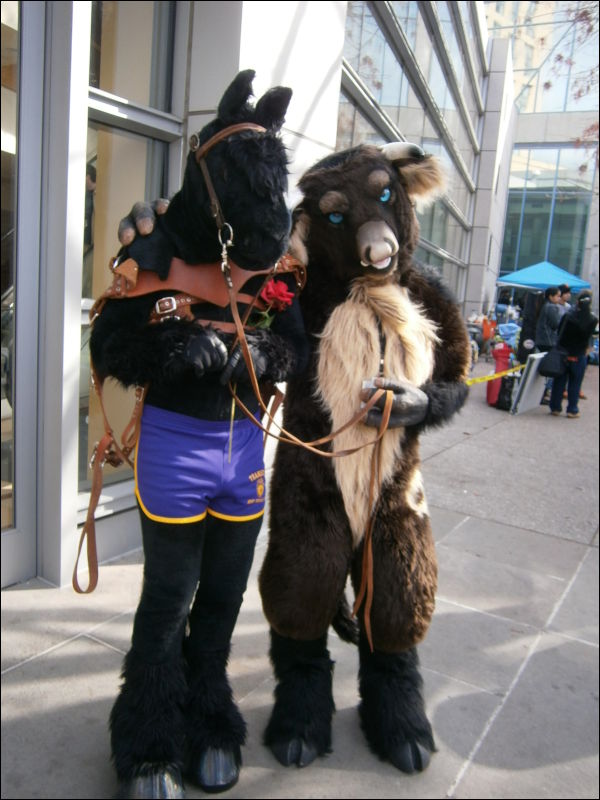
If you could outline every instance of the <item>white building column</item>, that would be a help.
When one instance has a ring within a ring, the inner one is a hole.
[[[495,297],[495,283],[499,270],[502,248],[512,149],[515,134],[516,118],[510,41],[506,39],[491,39],[490,70],[488,81],[483,132],[473,220],[473,225],[464,311],[467,317],[472,313],[487,312]]]

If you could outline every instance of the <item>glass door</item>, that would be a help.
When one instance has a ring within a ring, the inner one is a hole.
[[[2,551],[2,587],[36,574],[36,508],[37,358],[41,169],[41,158],[27,158],[24,154],[41,153],[44,29],[44,4],[2,1],[1,12],[2,71],[1,76],[1,154],[2,164],[1,223],[1,299],[1,475],[2,497],[1,533]],[[27,125],[20,124],[22,119],[27,119]]]

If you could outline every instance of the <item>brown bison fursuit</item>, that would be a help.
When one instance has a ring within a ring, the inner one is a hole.
[[[465,403],[470,355],[468,337],[458,307],[436,273],[417,266],[413,260],[419,229],[414,206],[442,190],[440,162],[412,144],[394,143],[381,148],[361,146],[329,156],[310,169],[298,183],[304,197],[294,213],[290,252],[307,264],[308,281],[299,301],[311,347],[307,369],[288,380],[282,427],[305,442],[315,442],[342,428],[379,389],[385,390],[365,417],[322,447],[330,453],[351,452],[343,457],[325,457],[285,443],[278,444],[271,487],[269,546],[260,575],[261,600],[271,629],[270,654],[277,682],[274,707],[264,739],[281,764],[302,766],[331,751],[333,665],[326,644],[330,623],[340,632],[339,618],[348,574],[354,587],[358,620],[360,721],[371,750],[407,774],[425,769],[436,746],[425,711],[416,645],[425,637],[434,609],[437,575],[436,558],[420,468],[419,435],[426,427],[444,424]]]

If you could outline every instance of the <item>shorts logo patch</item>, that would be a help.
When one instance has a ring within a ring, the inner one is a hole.
[[[252,498],[247,501],[248,504],[251,504],[263,502],[265,490],[265,480],[264,476],[265,472],[264,469],[252,473],[248,476],[250,481],[256,484],[256,498]]]

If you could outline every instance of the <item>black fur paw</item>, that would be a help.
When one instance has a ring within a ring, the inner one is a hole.
[[[361,638],[360,647],[361,666],[359,684],[361,699],[359,714],[361,726],[372,751],[383,760],[391,762],[397,769],[409,774],[426,770],[432,754],[436,750],[431,727],[426,715],[422,691],[422,681],[419,671],[418,657],[415,648],[395,655],[376,651],[372,652]]]
[[[239,749],[235,753],[234,750],[208,747],[200,756],[195,763],[190,764],[186,774],[190,780],[208,793],[217,793],[225,791],[231,788],[238,782],[240,770],[241,760]]]
[[[315,745],[300,738],[294,738],[288,741],[279,741],[270,743],[270,748],[278,761],[284,766],[290,766],[294,764],[299,767],[303,767],[307,766],[314,761],[319,754],[317,747]]]
[[[119,789],[115,797],[121,800],[159,800],[175,798],[185,798],[185,794],[182,777],[179,768],[173,765],[148,765],[139,771],[138,775],[120,784]]]

